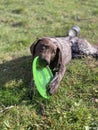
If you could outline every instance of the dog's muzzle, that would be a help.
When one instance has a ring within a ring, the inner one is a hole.
[[[43,58],[41,58],[41,59],[45,66],[49,65],[51,63],[49,61]]]

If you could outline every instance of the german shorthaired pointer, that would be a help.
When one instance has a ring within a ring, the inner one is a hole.
[[[48,87],[48,90],[51,95],[55,93],[58,88],[59,85],[64,75],[66,70],[66,66],[70,61],[73,58],[79,58],[83,56],[84,55],[88,56],[89,55],[93,56],[94,57],[98,58],[98,45],[94,45],[89,43],[87,40],[80,38],[77,37],[77,35],[79,32],[79,27],[77,26],[73,26],[69,31],[67,36],[65,37],[44,37],[38,40],[34,43],[31,45],[30,49],[33,59],[37,56],[39,56],[45,63],[46,61],[46,65],[49,65],[54,75],[54,76]]]

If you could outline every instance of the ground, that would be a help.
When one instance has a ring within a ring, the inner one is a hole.
[[[91,44],[98,43],[98,1],[96,0],[50,0],[42,0],[44,1],[34,0],[0,0],[0,130],[75,130],[98,129],[98,60],[94,59],[90,57],[86,57],[82,59],[73,59],[67,67],[67,70],[61,83],[58,92],[54,95],[48,100],[42,98],[36,90],[32,96],[32,100],[30,99],[29,94],[29,88],[31,77],[31,68],[32,60],[31,55],[29,49],[30,45],[38,38],[45,36],[65,36],[69,28],[74,25],[78,25],[81,29],[80,37],[86,38]]]

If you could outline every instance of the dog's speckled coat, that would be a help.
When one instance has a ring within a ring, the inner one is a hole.
[[[30,48],[32,54],[33,60],[35,56],[40,56],[41,59],[45,61],[49,65],[52,70],[54,74],[54,77],[50,83],[48,89],[49,87],[49,92],[50,94],[54,94],[58,88],[59,85],[64,75],[66,70],[66,66],[70,61],[73,58],[80,57],[84,55],[90,55],[94,57],[98,58],[98,48],[97,44],[96,46],[89,43],[87,40],[76,37],[70,38],[72,37],[44,37],[38,40],[34,43],[32,44]]]

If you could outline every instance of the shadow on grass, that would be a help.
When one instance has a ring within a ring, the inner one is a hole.
[[[33,57],[29,56],[24,57],[26,56],[22,57],[19,58],[15,59],[14,59],[10,61],[5,62],[2,64],[0,64],[0,105],[8,105],[17,104],[21,102],[21,100],[26,99],[26,101],[29,97],[28,96],[28,92],[31,79],[32,75],[31,70],[32,58]]]

